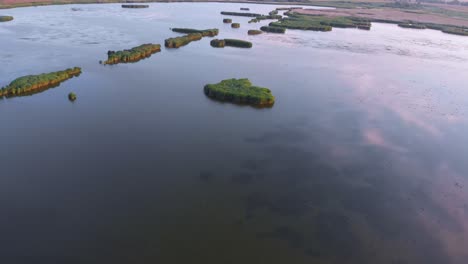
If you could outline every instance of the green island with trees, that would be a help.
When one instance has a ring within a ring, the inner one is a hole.
[[[207,96],[216,100],[230,102],[240,104],[246,104],[259,107],[270,107],[274,105],[275,99],[270,90],[262,87],[254,86],[252,84],[249,80],[245,78],[246,79],[231,79],[223,80],[219,83],[215,84],[208,84],[204,86],[204,92]]]
[[[231,26],[233,28],[240,28],[240,23],[232,23]]]
[[[224,48],[225,46],[243,48],[252,48],[253,44],[251,42],[242,40],[234,39],[213,39],[210,43],[211,46],[217,48]]]
[[[122,4],[122,6],[120,7],[125,8],[149,8],[149,5],[135,4]]]
[[[371,23],[367,20],[362,18],[352,17],[333,17],[329,16],[309,15],[302,15],[295,13],[288,13],[288,18],[283,18],[276,22],[271,22],[269,26],[277,27],[281,27],[291,29],[311,30],[316,31],[331,31],[332,27],[345,28],[353,28],[370,29]]]
[[[201,30],[186,28],[172,28],[173,33],[174,32],[188,34],[198,33],[202,35],[204,37],[208,36],[211,37],[218,35],[219,31],[219,30],[215,28],[213,29],[209,29]]]
[[[148,43],[150,44],[145,44],[132,48],[128,50],[116,51],[108,51],[108,59],[102,63],[105,65],[109,64],[109,65],[121,63],[126,63],[135,62],[149,57],[153,54],[161,51],[161,44],[154,44]]]
[[[286,28],[277,27],[273,26],[263,26],[259,29],[262,31],[272,33],[285,33],[286,29]]]
[[[260,30],[256,30],[252,29],[253,30],[248,30],[248,35],[258,35],[264,33]]]
[[[0,22],[6,22],[11,21],[15,18],[12,16],[0,16]]]
[[[28,95],[46,90],[50,88],[58,86],[61,83],[69,79],[81,74],[81,68],[75,67],[60,71],[36,75],[31,75],[25,76],[18,78],[13,81],[8,85],[0,89],[0,97],[12,97],[17,96]]]

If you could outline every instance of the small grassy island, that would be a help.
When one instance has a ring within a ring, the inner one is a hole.
[[[261,14],[253,13],[237,12],[230,12],[222,11],[221,14],[223,15],[238,16],[253,17],[257,17],[262,16]]]
[[[226,46],[242,48],[250,48],[253,46],[252,43],[247,41],[235,39],[215,39],[210,42],[210,44],[211,46],[217,48],[223,48]]]
[[[122,8],[149,8],[149,5],[135,4],[124,4],[123,3]]]
[[[202,35],[204,37],[208,36],[211,37],[218,35],[219,31],[218,29],[209,29],[201,30],[186,28],[172,28],[173,33],[174,32],[188,34],[198,33]]]
[[[0,16],[0,22],[5,22],[12,21],[14,18],[15,17],[9,16]]]
[[[240,10],[245,11],[249,11],[251,9],[247,8],[240,8]]]
[[[223,19],[223,23],[230,23],[228,24],[232,23],[232,19]]]
[[[68,97],[69,101],[74,102],[77,98],[76,94],[72,92],[71,91],[68,95]]]
[[[135,62],[149,57],[153,54],[161,51],[161,44],[144,44],[139,46],[132,48],[128,50],[118,51],[108,51],[108,59],[102,63],[105,64],[113,64],[124,63]]]
[[[286,28],[277,27],[269,26],[263,26],[259,29],[262,31],[272,33],[285,33],[286,29]]]
[[[240,28],[240,24],[238,23],[232,23],[231,26],[233,28]]]
[[[252,84],[248,79],[228,79],[216,84],[209,84],[205,85],[204,89],[204,93],[209,97],[217,100],[236,103],[241,104],[247,104],[260,107],[270,107],[275,103],[275,99],[270,90],[266,88],[254,86]]]
[[[288,17],[280,19],[279,21],[270,23],[269,26],[289,28],[290,29],[312,30],[315,31],[331,31],[332,27],[347,28],[353,28],[370,29],[371,24],[368,20],[360,18],[350,17],[336,17],[313,15],[302,15],[295,13],[287,13]]]
[[[191,33],[193,34],[188,34],[184,36],[166,39],[165,42],[165,47],[170,48],[178,48],[186,45],[193,41],[196,41],[202,39],[202,34],[198,33]]]
[[[30,75],[22,77],[16,79],[8,85],[4,87],[0,90],[0,97],[11,97],[25,95],[29,95],[34,93],[43,91],[50,88],[58,86],[61,83],[69,79],[81,74],[81,68],[75,67],[61,71],[43,74],[35,75]]]
[[[264,33],[260,30],[248,30],[248,35],[258,35]]]

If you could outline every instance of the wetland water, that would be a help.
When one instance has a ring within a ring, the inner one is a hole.
[[[402,29],[395,25],[373,23],[371,31],[335,28],[328,33],[287,30],[285,35],[273,34],[247,36],[247,31],[269,23],[247,24],[248,17],[230,17],[242,27],[235,30],[223,22],[219,11],[239,11],[239,7],[250,7],[250,12],[267,13],[277,6],[209,3],[154,4],[147,9],[122,9],[119,4],[30,7],[1,11],[15,17],[14,21],[0,24],[0,87],[18,77],[61,70],[76,66],[82,67],[83,74],[41,94],[0,100],[2,140],[0,144],[0,262],[7,264],[40,263],[303,263],[464,264],[468,258],[468,86],[468,38],[429,30]],[[121,50],[149,42],[162,44],[166,38],[180,35],[171,31],[170,27],[220,28],[219,38],[239,38],[253,42],[253,49],[211,48],[207,37],[176,50],[166,50],[138,63],[102,66],[97,61],[106,59],[107,50]],[[259,109],[212,101],[203,95],[203,85],[229,78],[249,78],[256,85],[270,88],[277,98],[272,109]],[[71,104],[66,97],[71,90],[77,94],[78,100]]]

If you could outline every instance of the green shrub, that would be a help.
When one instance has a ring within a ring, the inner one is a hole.
[[[248,35],[257,35],[262,34],[262,31],[260,30],[248,30]]]
[[[232,23],[231,26],[233,28],[240,28],[240,24],[238,23]]]
[[[232,23],[232,19],[231,19],[225,18],[227,19],[223,19],[223,23]]]
[[[25,76],[18,78],[13,81],[8,85],[4,87],[0,90],[0,97],[7,96],[5,97],[16,96],[30,94],[48,89],[49,88],[57,86],[61,83],[69,79],[81,74],[81,68],[75,67],[61,71],[43,74],[35,75],[31,75]]]
[[[266,88],[254,86],[252,84],[248,79],[228,79],[216,84],[208,84],[204,86],[204,93],[209,97],[217,100],[230,102],[242,104],[246,104],[263,107],[267,106],[271,106],[275,103],[275,99],[270,90]]]
[[[165,42],[165,46],[168,48],[178,48],[182,46],[184,46],[190,43],[190,42],[199,40],[202,38],[202,34],[198,33],[192,33],[194,34],[189,34],[184,36],[166,39]]]
[[[249,19],[248,23],[256,23],[260,21],[255,18],[250,20]]]
[[[68,99],[73,102],[74,101],[78,98],[77,97],[75,93],[71,92],[68,94]]]
[[[269,26],[263,26],[259,29],[261,29],[261,31],[273,33],[285,33],[286,29],[286,28],[277,27]]]
[[[135,62],[151,56],[153,54],[161,51],[161,46],[158,44],[144,44],[139,46],[132,48],[128,50],[118,51],[108,51],[108,59],[102,63],[105,64],[113,64],[124,63]]]
[[[215,28],[216,29],[209,29],[201,30],[186,28],[172,28],[173,33],[174,32],[188,34],[198,33],[202,34],[203,37],[208,36],[212,37],[218,35],[219,30]]]
[[[225,41],[222,39],[214,39],[210,41],[210,44],[212,47],[221,48],[225,47]]]
[[[210,42],[210,45],[213,47],[221,48],[226,46],[244,48],[250,48],[253,46],[252,43],[247,41],[235,39],[215,39]]]

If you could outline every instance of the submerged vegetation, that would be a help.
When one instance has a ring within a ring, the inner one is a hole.
[[[174,32],[188,34],[198,33],[202,35],[203,37],[208,36],[213,37],[219,34],[219,30],[215,28],[213,29],[209,29],[201,30],[186,28],[173,28],[172,31]]]
[[[232,23],[231,26],[233,28],[240,28],[240,24],[238,23]]]
[[[250,48],[254,45],[252,43],[247,41],[235,39],[215,39],[210,42],[211,47],[222,48],[226,46],[242,48]]]
[[[149,5],[135,4],[124,4],[123,3],[122,8],[149,8]]]
[[[288,13],[288,17],[275,22],[270,23],[270,26],[288,28],[293,29],[297,29],[319,31],[331,31],[332,27],[347,28],[353,28],[370,29],[371,24],[368,20],[360,18],[348,17],[333,17],[317,15],[301,15],[293,13]]]
[[[128,50],[118,51],[108,51],[108,59],[102,63],[105,64],[115,64],[122,63],[135,62],[151,56],[153,54],[161,51],[161,44],[144,44],[139,46],[132,48]]]
[[[252,84],[248,79],[228,79],[216,84],[209,84],[205,85],[204,89],[204,93],[209,97],[217,100],[231,102],[241,104],[246,104],[263,107],[268,106],[273,106],[275,99],[270,90],[266,88],[254,86]]]
[[[262,26],[260,29],[265,32],[274,33],[285,33],[286,29],[286,28],[277,27],[269,26]]]
[[[11,21],[15,18],[11,16],[0,16],[0,22],[4,22]]]
[[[258,35],[264,33],[260,30],[248,30],[248,35]]]
[[[165,40],[165,47],[170,48],[178,48],[182,46],[184,46],[190,43],[190,42],[199,40],[203,37],[202,34],[198,33],[191,33],[193,34],[188,34],[184,36],[172,38],[169,38]]]
[[[224,15],[237,16],[254,17],[258,17],[263,15],[255,13],[239,12],[230,12],[222,11],[221,14]]]
[[[223,23],[232,23],[232,19],[231,19],[225,18],[227,19],[223,19]]]
[[[0,90],[0,97],[9,97],[25,95],[31,94],[45,90],[49,88],[57,86],[61,83],[69,79],[81,74],[81,68],[76,67],[74,68],[70,68],[63,71],[59,71],[50,73],[35,75],[30,75],[21,77],[16,79],[8,85],[4,87]]]

